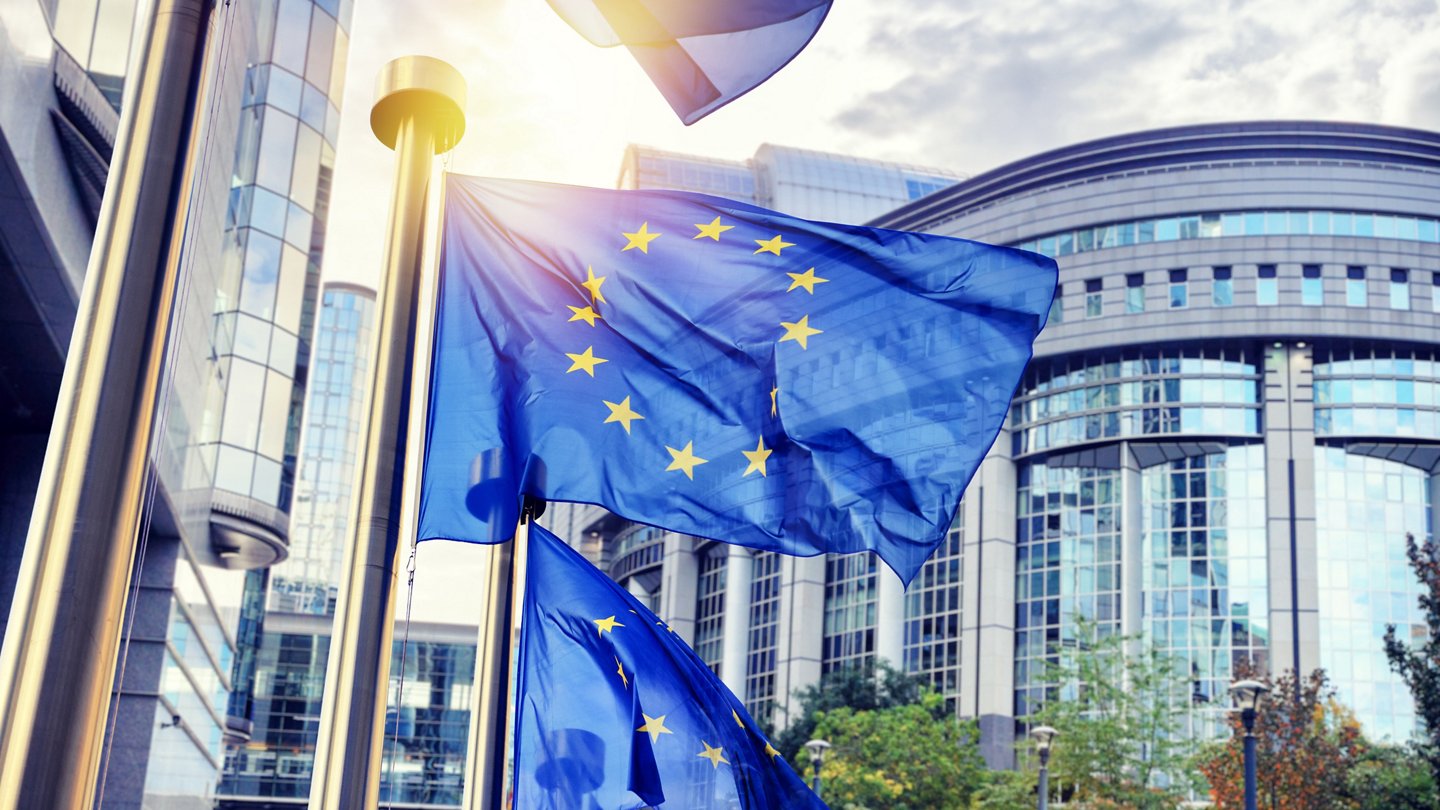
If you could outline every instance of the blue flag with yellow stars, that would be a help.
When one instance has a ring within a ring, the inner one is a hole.
[[[674,191],[619,191],[452,176],[448,178],[419,536],[495,543],[512,537],[522,495],[600,505],[625,518],[692,535],[795,555],[874,551],[908,582],[942,539],[968,481],[994,440],[1055,292],[1056,264],[1037,254],[938,236],[813,222],[714,197]]]
[[[767,80],[796,56],[810,42],[830,9],[832,0],[548,0],[557,13],[595,46],[625,45],[685,125],[692,124]]]
[[[532,524],[517,664],[513,807],[540,810],[614,810],[647,807],[682,808],[686,810],[825,808],[762,734],[739,701],[686,644],[641,603],[548,531]]]

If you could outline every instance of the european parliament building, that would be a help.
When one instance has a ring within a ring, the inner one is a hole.
[[[593,507],[557,508],[550,524],[672,623],[758,716],[782,727],[796,707],[794,692],[835,668],[882,658],[929,679],[965,716],[979,719],[987,760],[1005,767],[1028,714],[1046,694],[1043,665],[1075,640],[1082,617],[1106,632],[1138,634],[1180,657],[1195,692],[1187,722],[1195,735],[1217,735],[1235,667],[1246,661],[1273,671],[1326,669],[1373,739],[1404,740],[1417,728],[1409,693],[1387,667],[1380,641],[1389,623],[1414,640],[1425,634],[1405,556],[1405,536],[1430,534],[1440,434],[1440,133],[1371,125],[1281,121],[1190,126],[1124,135],[1057,149],[994,169],[874,217],[872,224],[1017,246],[1054,256],[1062,269],[1060,294],[999,438],[966,493],[948,537],[908,591],[872,556],[789,558],[682,536],[623,521]],[[675,169],[684,157],[639,152],[632,186],[679,176],[670,186],[707,190],[703,160]]]

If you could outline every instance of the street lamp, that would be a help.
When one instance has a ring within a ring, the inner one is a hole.
[[[1040,726],[1032,729],[1030,734],[1035,740],[1040,762],[1038,782],[1038,797],[1037,804],[1038,810],[1047,810],[1048,804],[1048,763],[1052,744],[1055,738],[1059,736],[1059,732],[1051,726]]]
[[[813,739],[805,744],[805,749],[809,752],[814,772],[812,788],[817,797],[821,797],[821,769],[825,753],[831,746],[830,742],[820,739]]]
[[[1245,731],[1244,752],[1245,810],[1257,810],[1256,738],[1253,731],[1260,701],[1268,691],[1266,684],[1253,680],[1244,680],[1232,684],[1229,689],[1236,707],[1240,709],[1242,722]]]

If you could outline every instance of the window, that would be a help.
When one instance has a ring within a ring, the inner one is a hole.
[[[1103,316],[1102,279],[1088,279],[1086,283],[1086,319]]]
[[[1323,306],[1323,282],[1320,265],[1305,265],[1302,269],[1302,306]]]
[[[1278,279],[1275,265],[1259,265],[1256,292],[1256,305],[1261,306],[1273,306],[1278,304]]]
[[[1126,312],[1130,314],[1144,312],[1145,306],[1144,273],[1135,273],[1126,275]]]
[[[1410,291],[1408,270],[1395,268],[1390,270],[1390,308],[1396,310],[1410,310]]]
[[[1051,304],[1047,322],[1053,324],[1063,323],[1063,284],[1057,284],[1054,296]]]
[[[1347,271],[1346,288],[1346,307],[1363,307],[1367,305],[1367,291],[1365,269],[1359,266],[1348,266]]]
[[[1217,307],[1227,307],[1233,305],[1233,291],[1232,268],[1228,266],[1217,266],[1213,270],[1212,304]]]
[[[1169,307],[1173,309],[1186,308],[1188,304],[1188,294],[1187,269],[1171,269],[1169,273]]]

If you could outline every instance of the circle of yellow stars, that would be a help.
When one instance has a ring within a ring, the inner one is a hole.
[[[596,274],[593,265],[586,265],[586,279],[579,283],[590,299],[583,306],[565,305],[570,312],[569,323],[582,323],[592,329],[603,319],[599,306],[607,303],[601,288],[609,276]],[[696,468],[710,462],[696,452],[693,440],[687,440],[682,448],[663,444],[670,458],[664,472],[680,472],[693,482]],[[608,411],[601,424],[619,424],[627,436],[633,433],[634,423],[647,418],[635,409],[630,394],[617,401],[600,399]],[[779,326],[783,331],[776,344],[794,342],[803,351],[808,350],[810,339],[825,332],[810,322],[810,316],[807,312],[794,321],[781,321]],[[596,369],[610,360],[596,355],[593,343],[580,352],[564,352],[570,363],[565,373],[581,372],[596,380]],[[741,477],[757,474],[768,478],[768,461],[775,450],[765,446],[763,435],[758,437],[755,449],[739,451],[747,462]],[[650,230],[648,220],[633,231],[620,231],[626,242],[620,249],[622,253],[633,250],[648,255],[651,245],[665,233]],[[786,293],[803,290],[808,296],[815,296],[815,287],[831,280],[818,275],[814,266],[802,272],[785,272],[790,280]],[[693,224],[697,232],[690,239],[721,242],[724,234],[737,226],[725,223],[722,216],[716,216],[710,222]],[[766,254],[784,258],[782,251],[796,244],[785,240],[783,233],[766,239],[753,239],[756,246],[753,255]],[[769,392],[771,418],[778,418],[778,385],[773,385]],[[609,629],[601,627],[602,634]]]

